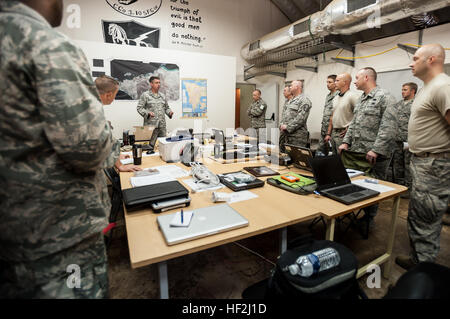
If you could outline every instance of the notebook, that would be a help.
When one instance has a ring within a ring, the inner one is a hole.
[[[193,210],[191,219],[188,227],[171,227],[170,225],[174,218],[174,214],[161,215],[157,217],[157,221],[159,228],[168,246],[215,234],[243,227],[248,226],[249,222],[228,204],[221,204],[219,205],[211,206]]]
[[[308,148],[306,148],[290,144],[285,144],[285,147],[286,151],[289,155],[292,161],[292,164],[296,167],[303,170],[312,171],[312,169],[309,163],[309,160],[313,158],[312,151]]]
[[[317,191],[323,195],[348,205],[376,196],[381,193],[376,191],[360,186],[351,183],[350,179],[342,163],[340,156],[334,155],[335,156],[318,157],[312,158],[310,162],[317,185]]]

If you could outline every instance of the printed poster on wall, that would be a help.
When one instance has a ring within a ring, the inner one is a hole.
[[[198,79],[186,78],[181,80],[182,96],[182,108],[183,118],[207,118],[207,79]]]
[[[119,81],[119,91],[116,97],[116,100],[139,100],[142,93],[150,89],[149,80],[151,76],[158,76],[161,80],[161,85],[160,92],[165,95],[166,99],[169,101],[175,101],[179,100],[180,88],[179,67],[175,64],[155,63],[145,63],[141,61],[125,60],[115,59],[111,61],[111,76],[115,78]]]
[[[146,47],[159,48],[160,29],[155,27],[150,27],[134,21],[110,21],[102,20],[104,39],[106,43]]]

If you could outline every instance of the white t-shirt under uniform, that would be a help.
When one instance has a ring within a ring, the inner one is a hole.
[[[348,127],[353,118],[354,114],[354,109],[360,95],[349,90],[344,93],[343,97],[339,94],[334,97],[333,102],[333,116],[332,121],[333,129],[340,129]]]
[[[409,150],[413,153],[417,154],[424,153],[445,153],[450,152],[450,127],[445,118],[446,113],[450,108],[450,77],[442,72],[428,83],[419,91],[411,108],[411,114],[408,126],[408,138]]]

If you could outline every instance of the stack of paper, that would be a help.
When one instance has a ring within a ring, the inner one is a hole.
[[[193,211],[185,211],[184,210],[183,215],[179,212],[175,213],[173,218],[169,225],[172,227],[188,227],[191,221],[193,215]]]
[[[365,182],[364,178],[360,180],[358,180],[352,181],[352,183],[378,192],[382,193],[390,191],[395,190],[394,188],[384,185],[380,184],[376,184]]]
[[[358,176],[364,175],[364,172],[358,170],[352,169],[346,169],[347,173],[350,179],[351,178]]]
[[[173,181],[177,180],[176,179],[169,175],[163,174],[158,174],[154,175],[137,177],[131,177],[130,180],[132,187],[136,187],[150,185],[167,182]]]

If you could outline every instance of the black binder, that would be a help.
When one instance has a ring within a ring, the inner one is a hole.
[[[180,198],[181,197],[188,197],[189,192],[180,182],[176,181],[170,181],[172,182],[167,182],[144,186],[137,187],[126,189],[122,191],[123,195],[123,200],[126,207],[128,211],[145,208],[151,207],[151,204],[158,201]]]

